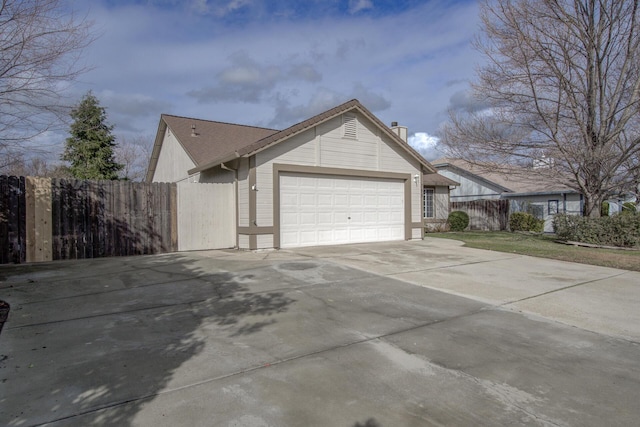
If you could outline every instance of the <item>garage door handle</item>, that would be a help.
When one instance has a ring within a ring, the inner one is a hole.
[[[348,217],[349,221],[351,218],[352,217]]]

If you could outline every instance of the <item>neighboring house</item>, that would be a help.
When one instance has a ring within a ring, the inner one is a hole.
[[[528,168],[513,166],[510,174],[489,171],[459,159],[442,158],[432,162],[433,166],[443,175],[461,184],[450,192],[450,198],[452,202],[467,202],[477,200],[509,200],[509,212],[530,212],[539,219],[545,219],[545,232],[553,232],[552,222],[554,215],[558,213],[564,213],[582,215],[583,207],[583,199],[580,193],[570,188],[547,179],[542,179]],[[544,165],[539,167],[549,167]]]
[[[608,213],[610,216],[618,214],[622,212],[624,204],[630,202],[637,206],[638,202],[636,196],[628,193],[619,194],[615,196],[610,197],[607,201],[609,204],[609,209]]]
[[[244,249],[278,248],[363,242],[420,239],[424,236],[423,207],[423,177],[437,172],[421,155],[408,145],[406,128],[398,126],[388,127],[355,99],[281,131],[167,115],[161,116],[152,156],[146,178],[148,182],[177,182],[184,188],[188,183],[213,183],[215,211],[208,220],[208,226],[200,226],[202,232],[219,232],[216,247],[236,247]],[[178,205],[179,216],[184,213]]]

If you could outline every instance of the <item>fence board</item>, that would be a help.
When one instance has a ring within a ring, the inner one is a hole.
[[[454,202],[450,202],[450,211],[455,211],[457,210],[466,212],[469,216],[470,221],[469,228],[472,230],[484,230],[491,231],[506,230],[508,226],[509,208],[509,200],[481,200]]]
[[[15,263],[24,262],[26,258],[26,186],[24,177],[6,176],[0,177],[0,249],[1,247],[0,260],[1,263]]]
[[[30,178],[28,205],[24,178],[0,176],[0,263],[21,262],[26,261],[27,243],[27,233],[31,241],[29,261],[57,260],[160,253],[177,250],[177,197],[175,184],[165,183],[148,184],[119,181],[89,181],[58,179],[42,179]],[[36,250],[41,250],[42,255],[37,255]],[[31,230],[26,233],[27,223]]]

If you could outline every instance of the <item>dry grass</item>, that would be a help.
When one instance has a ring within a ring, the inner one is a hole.
[[[426,238],[432,237],[445,238],[463,241],[467,247],[505,252],[560,260],[622,269],[640,271],[640,250],[634,251],[570,246],[555,242],[554,237],[546,235],[534,235],[505,232],[448,232],[446,233],[427,233]]]

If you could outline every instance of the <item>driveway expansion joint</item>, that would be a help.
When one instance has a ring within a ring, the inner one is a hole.
[[[499,305],[505,306],[533,299],[555,293],[582,286],[598,282],[600,281],[612,279],[629,273],[627,271],[623,271],[623,272],[609,276],[595,279],[555,289],[535,295],[531,295],[517,300],[507,302]]]

